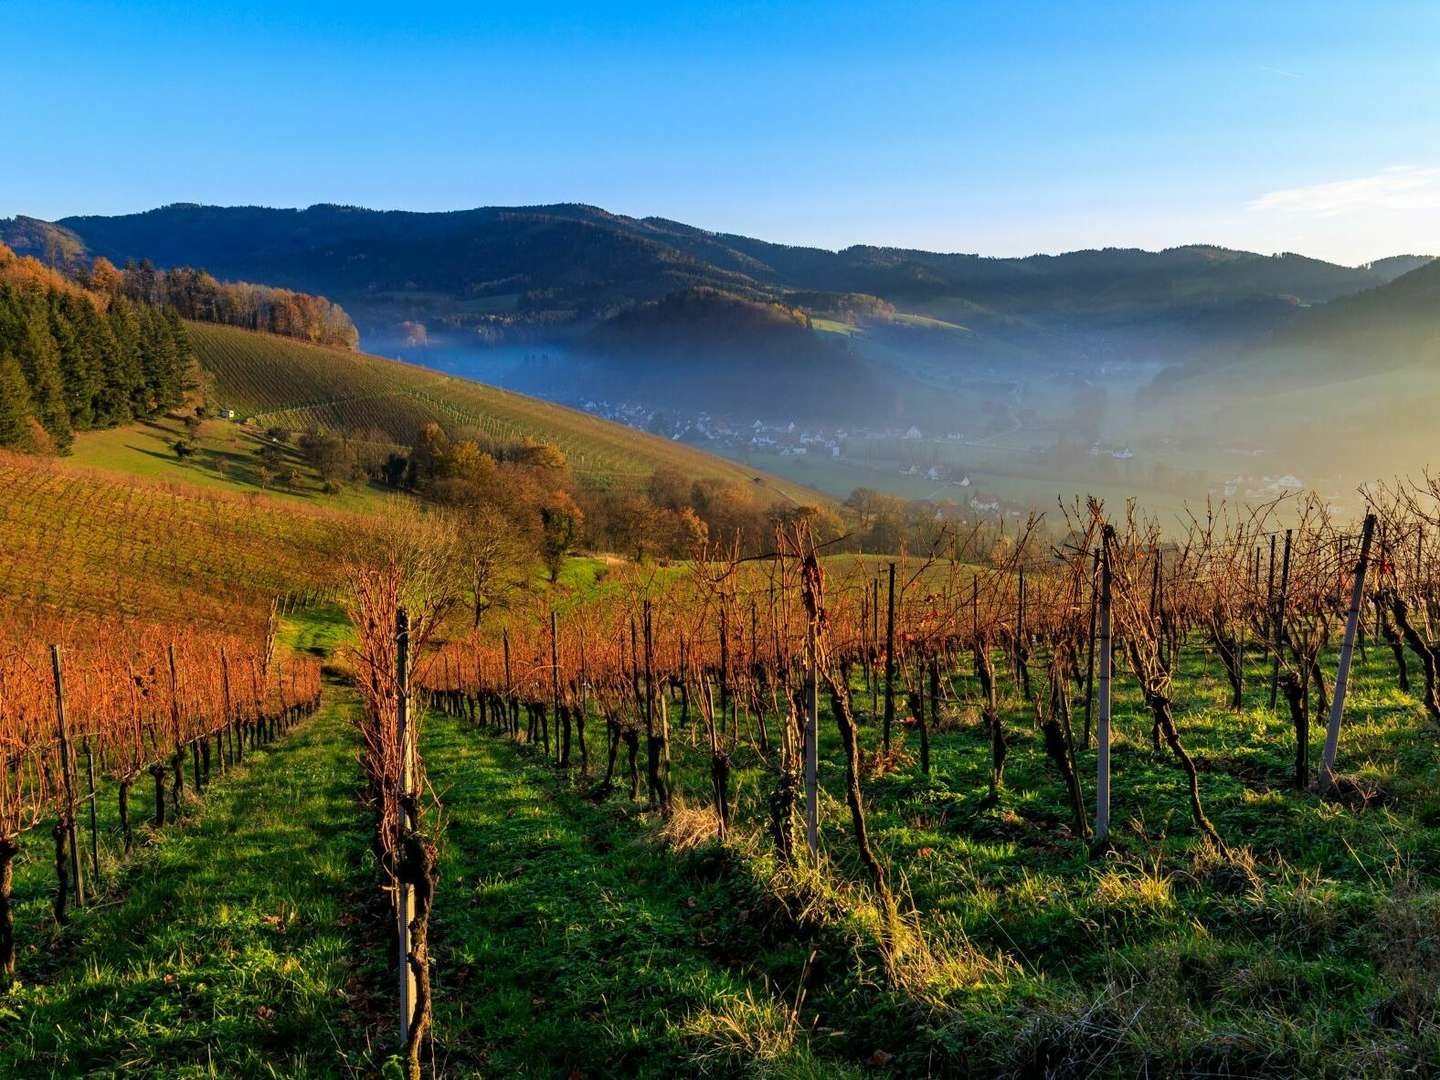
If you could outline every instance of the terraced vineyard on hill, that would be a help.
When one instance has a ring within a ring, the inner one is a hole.
[[[247,630],[264,621],[272,598],[292,593],[322,593],[337,583],[343,570],[342,552],[368,524],[358,515],[299,506],[276,498],[211,492],[185,486],[128,479],[26,456],[0,454],[0,545],[8,555],[0,564],[0,590],[10,608],[41,607]]]
[[[564,407],[398,361],[215,325],[190,323],[189,335],[203,366],[213,374],[221,403],[258,423],[301,430],[314,426],[361,436],[376,432],[400,445],[411,445],[420,427],[433,420],[449,427],[464,426],[481,430],[497,441],[514,442],[528,437],[555,443],[565,452],[576,475],[591,484],[643,485],[657,468],[668,465],[691,477],[762,486],[786,499],[816,503],[821,497],[804,488],[686,446]]]

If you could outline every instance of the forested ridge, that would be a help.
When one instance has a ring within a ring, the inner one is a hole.
[[[338,346],[353,350],[359,343],[358,331],[342,307],[321,296],[247,282],[220,282],[206,270],[185,266],[159,270],[147,260],[118,271],[106,260],[98,257],[87,275],[91,285],[112,294],[122,294],[139,303],[174,307],[183,318],[268,332],[324,345]]]
[[[195,360],[176,308],[135,302],[123,293],[109,294],[86,287],[0,245],[0,445],[32,451],[67,451],[76,431],[119,424],[175,406],[196,383]]]
[[[359,337],[343,310],[322,297],[246,283],[222,283],[204,271],[186,267],[159,271],[147,262],[119,269],[102,257],[70,276],[0,244],[0,446],[39,452],[66,452],[76,431],[114,426],[171,409],[199,387],[199,371],[182,319],[223,323],[353,349]]]

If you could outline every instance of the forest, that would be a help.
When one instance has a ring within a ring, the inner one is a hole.
[[[220,283],[204,272],[186,268],[158,271],[145,262],[119,270],[102,257],[72,276],[49,268],[33,257],[22,257],[0,244],[0,447],[40,452],[66,453],[76,432],[107,427],[162,413],[201,389],[200,376],[182,319],[239,326],[351,349],[359,338],[344,311],[320,297],[243,283]]]
[[[0,247],[0,446],[43,452],[66,452],[76,431],[116,425],[153,414],[178,404],[196,383],[194,358],[177,312],[118,295],[111,297],[87,289],[47,269],[31,258],[18,259],[6,248]]]

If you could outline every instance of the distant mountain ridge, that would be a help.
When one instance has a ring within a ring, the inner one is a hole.
[[[68,217],[52,224],[22,217],[0,221],[0,239],[23,253],[152,260],[159,265],[201,265],[214,274],[323,293],[343,303],[373,330],[403,308],[461,327],[483,324],[592,321],[687,288],[705,287],[753,299],[780,299],[789,291],[872,294],[921,311],[959,301],[1000,316],[1110,317],[1271,302],[1300,305],[1322,303],[1386,283],[1424,261],[1422,256],[1397,256],[1360,267],[1346,267],[1294,254],[1267,256],[1201,244],[1153,251],[1117,248],[1011,258],[857,245],[839,251],[786,245],[734,234],[717,233],[659,217],[631,218],[583,204],[482,208],[444,212],[378,211],[323,203],[300,210],[175,204],[133,215]]]
[[[1094,377],[1112,363],[1152,372],[1164,367],[1190,376],[1245,362],[1263,345],[1325,336],[1326,319],[1358,319],[1340,312],[1435,266],[1425,255],[1398,255],[1354,268],[1294,254],[1265,255],[1200,244],[1153,251],[1117,247],[1011,258],[865,245],[833,251],[708,230],[661,217],[629,217],[584,204],[478,208],[444,212],[379,211],[331,204],[292,209],[175,204],[132,215],[67,217],[53,223],[22,217],[0,220],[0,240],[50,263],[149,260],[161,267],[196,265],[223,279],[247,280],[324,296],[344,307],[359,328],[365,348],[473,373],[488,345],[517,346],[529,353],[505,384],[562,402],[630,401],[652,410],[711,411],[740,416],[953,430],[967,411],[1017,378]]]

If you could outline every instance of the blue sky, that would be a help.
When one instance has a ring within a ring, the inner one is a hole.
[[[0,82],[0,216],[127,212],[175,201],[301,206],[324,201],[416,210],[576,200],[789,242],[835,247],[864,242],[1008,255],[1096,246],[1210,242],[1357,262],[1401,251],[1440,252],[1440,5],[1429,3],[750,3],[428,4],[76,2],[0,0],[5,77]]]

